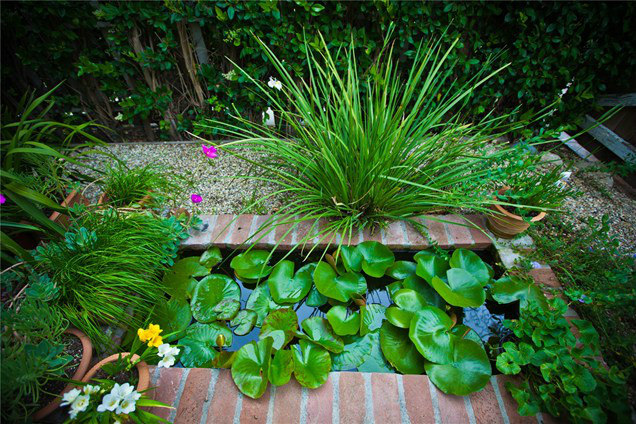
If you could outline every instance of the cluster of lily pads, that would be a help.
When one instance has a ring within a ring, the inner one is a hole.
[[[330,371],[358,369],[367,372],[399,372],[405,374],[427,374],[432,382],[445,393],[464,395],[483,389],[491,375],[491,364],[481,340],[474,330],[461,323],[462,308],[479,307],[489,298],[499,303],[520,301],[522,305],[530,299],[544,300],[542,292],[530,282],[510,275],[494,280],[493,268],[471,250],[457,249],[450,255],[441,249],[420,251],[409,261],[396,260],[392,251],[380,243],[368,241],[355,246],[342,246],[331,254],[297,269],[294,262],[284,259],[272,265],[271,253],[259,250],[249,250],[233,257],[230,264],[235,276],[211,272],[222,260],[220,249],[212,248],[199,257],[188,257],[177,262],[165,276],[163,282],[170,299],[156,308],[153,319],[169,332],[177,332],[178,344],[182,347],[181,364],[186,367],[230,367],[233,379],[241,392],[252,398],[263,396],[269,381],[276,386],[286,384],[293,375],[300,384],[309,388],[316,388],[325,383]],[[257,339],[232,352],[233,334],[240,336],[250,333],[255,326],[261,328]],[[371,286],[384,288],[390,296],[391,306],[370,302]],[[322,316],[314,314],[300,322],[294,308],[302,302],[321,311]],[[255,287],[241,310],[241,287],[236,280]]]

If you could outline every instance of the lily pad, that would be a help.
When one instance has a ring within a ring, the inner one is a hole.
[[[386,315],[387,319],[394,325],[400,328],[408,328],[413,317],[414,313],[426,306],[429,306],[428,302],[416,291],[409,289],[401,289],[393,295],[393,302],[398,306],[388,308]]]
[[[384,356],[381,350],[380,335],[380,330],[375,330],[364,336],[372,338],[371,339],[372,348],[370,353],[362,364],[357,367],[359,372],[364,372],[389,373],[393,373],[395,372]]]
[[[290,342],[293,338],[298,329],[298,319],[296,314],[292,308],[284,308],[270,312],[263,322],[260,335],[264,337],[269,333],[276,330],[280,330],[284,332],[285,336],[284,346],[285,345]],[[276,348],[280,350],[280,347]]]
[[[234,333],[239,336],[245,335],[252,331],[256,322],[257,318],[257,314],[253,311],[248,309],[244,309],[239,311],[237,315],[231,320],[230,325],[237,328],[234,329]]]
[[[482,346],[483,342],[479,335],[471,328],[462,324],[460,324],[455,326],[451,329],[451,333],[461,339],[471,340]]]
[[[410,276],[414,276],[416,273],[417,263],[410,261],[396,261],[393,265],[386,270],[386,274],[393,278],[397,280],[403,280]]]
[[[165,274],[163,278],[163,285],[166,293],[175,298],[190,298],[198,280],[193,277],[202,277],[209,274],[211,267],[204,266],[199,263],[199,257],[189,257],[177,261]]]
[[[448,284],[438,277],[433,277],[432,285],[444,300],[451,305],[462,307],[480,307],[485,301],[485,292],[481,284],[466,270],[459,268],[453,268],[447,271]]]
[[[491,289],[491,294],[494,300],[501,304],[510,303],[519,300],[521,308],[525,308],[529,301],[536,301],[544,309],[548,307],[546,298],[541,289],[530,280],[523,279],[515,276],[505,276],[494,282]]]
[[[419,352],[409,337],[409,331],[395,326],[388,322],[384,322],[380,331],[380,345],[384,356],[389,362],[394,367],[400,372],[404,374],[423,374],[425,359]]]
[[[448,261],[429,251],[419,251],[414,257],[417,263],[416,274],[431,285],[434,277],[444,278],[446,272],[450,267]]]
[[[349,272],[339,276],[330,265],[324,262],[319,262],[314,273],[314,282],[317,289],[320,293],[329,298],[335,299],[343,302],[347,302],[355,295],[362,295],[366,293],[367,287],[365,278],[360,274]]]
[[[238,255],[233,258],[230,265],[239,278],[246,280],[257,280],[266,277],[272,271],[272,267],[267,264],[270,256],[269,252],[261,250],[252,250]]]
[[[446,303],[430,284],[420,277],[416,275],[406,278],[402,283],[402,287],[414,290],[420,294],[427,302],[430,306],[435,306],[441,309],[445,308]]]
[[[359,312],[349,312],[348,308],[344,306],[338,305],[332,307],[327,313],[327,319],[336,334],[340,336],[351,335],[357,334],[360,328],[360,316]]]
[[[294,349],[293,354],[294,374],[297,381],[303,386],[312,389],[318,388],[327,381],[332,365],[329,353],[323,348],[302,338],[299,342],[299,349]]]
[[[332,354],[332,360],[333,370],[338,371],[342,371],[354,369],[363,364],[371,353],[375,339],[373,335],[375,333],[369,333],[364,336],[350,336],[343,338],[345,343],[344,350],[338,354]]]
[[[451,360],[443,364],[431,363],[426,363],[425,366],[426,373],[432,382],[444,393],[461,396],[465,396],[480,390],[487,384],[491,376],[491,366],[485,350],[479,345],[471,340],[461,339],[456,340]]]
[[[392,283],[391,283],[386,286],[386,289],[391,299],[396,292],[403,288],[402,281],[396,281]]]
[[[231,368],[232,365],[237,353],[236,351],[230,352],[232,351],[220,351],[212,361],[211,363],[211,367],[216,368],[220,368],[227,369]]]
[[[466,249],[458,249],[453,252],[449,264],[452,268],[460,268],[469,272],[473,277],[482,287],[488,284],[491,279],[490,271],[482,259],[475,253]]]
[[[224,299],[215,306],[213,310],[217,315],[217,320],[228,321],[233,319],[237,314],[240,308],[240,301],[230,298]]]
[[[374,241],[366,241],[356,246],[363,258],[362,263],[362,269],[367,275],[378,278],[384,276],[385,272],[394,264],[395,260],[394,254],[389,248],[378,242]]]
[[[347,272],[355,272],[359,273],[362,269],[362,262],[363,258],[361,253],[356,246],[341,246],[340,251],[342,262]]]
[[[218,354],[216,342],[219,335],[225,337],[225,346],[231,346],[232,342],[232,332],[226,327],[215,323],[209,324],[195,323],[186,329],[186,336],[180,339],[178,344],[183,348],[182,354],[180,359],[183,366],[191,368],[204,367],[209,367]]]
[[[453,323],[450,317],[440,309],[432,306],[427,306],[415,314],[411,322],[409,330],[409,337],[422,356],[430,361],[440,363],[449,363],[452,359],[454,336],[449,333]]]
[[[213,246],[204,252],[199,259],[199,263],[205,267],[210,269],[222,261],[222,255],[220,250],[218,246]]]
[[[203,323],[208,323],[218,319],[219,313],[215,311],[216,306],[225,299],[233,299],[239,301],[241,292],[240,287],[235,281],[226,275],[218,274],[213,274],[204,278],[198,282],[194,290],[191,302],[191,308],[194,318]]]
[[[269,372],[269,381],[276,386],[281,386],[287,384],[290,380],[292,373],[294,369],[293,354],[291,350],[278,350],[275,354],[270,365]]]
[[[305,319],[301,324],[302,328],[310,340],[330,351],[336,353],[342,352],[344,348],[344,344],[341,338],[335,334],[328,321],[321,317],[316,316]]]
[[[404,329],[408,329],[411,321],[413,317],[414,313],[406,310],[401,309],[396,306],[390,306],[386,311],[385,315],[387,320],[392,324],[397,327]]]
[[[360,307],[360,313],[361,317],[360,326],[360,335],[363,336],[370,332],[378,329],[382,326],[382,322],[385,318],[386,309],[387,309],[384,305],[378,304],[367,304]]]
[[[261,327],[264,319],[268,315],[270,311],[282,308],[273,299],[271,295],[267,284],[261,284],[253,290],[248,299],[246,304],[246,308],[254,311],[257,315],[256,327]]]
[[[314,307],[320,307],[324,305],[328,302],[328,298],[319,292],[314,285],[309,292],[306,301],[307,306]]]
[[[171,300],[159,302],[153,313],[154,317],[152,321],[158,324],[163,330],[165,334],[172,333],[179,333],[186,329],[192,320],[192,316],[190,306],[186,300],[177,298],[169,299]],[[178,339],[179,334],[175,335]]]
[[[243,346],[238,352],[232,365],[231,372],[233,380],[241,392],[250,398],[257,399],[261,397],[267,388],[273,340],[268,337],[256,342],[253,341]]]
[[[274,350],[278,350],[282,349],[286,346],[287,342],[287,338],[285,332],[282,330],[272,330],[264,334],[262,331],[259,335],[259,339],[263,339],[269,337],[273,339],[273,344],[272,346]]]
[[[291,303],[296,303],[303,299],[308,293],[312,286],[313,279],[312,274],[313,270],[306,267],[301,268],[294,276],[294,264],[292,261],[284,260],[275,266],[269,277],[267,282],[269,286],[271,295],[276,302],[280,304]]]

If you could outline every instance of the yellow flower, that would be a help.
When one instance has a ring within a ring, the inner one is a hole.
[[[154,346],[153,340],[157,339],[161,340],[161,337],[158,335],[163,331],[159,325],[154,324],[150,324],[147,330],[142,328],[138,329],[138,336],[143,343],[149,341],[149,346]]]
[[[161,336],[157,336],[155,337],[149,341],[148,346],[153,347],[159,347],[162,343],[163,345],[163,341]]]

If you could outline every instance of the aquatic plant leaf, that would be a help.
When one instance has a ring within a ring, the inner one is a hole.
[[[210,269],[222,261],[222,255],[219,247],[213,246],[205,251],[201,256],[199,260],[200,264]]]
[[[432,278],[432,286],[445,301],[451,305],[462,307],[479,307],[485,302],[486,294],[481,284],[467,271],[461,268],[452,268],[447,271],[448,284],[437,276]]]
[[[483,347],[471,340],[465,339],[457,339],[454,344],[451,360],[442,364],[427,362],[425,366],[426,373],[435,386],[445,393],[460,396],[465,396],[480,390],[488,383],[492,373],[491,366],[487,355]]]
[[[311,341],[334,353],[338,353],[342,352],[344,348],[344,344],[341,338],[335,333],[326,319],[318,316],[314,316],[306,319],[301,323],[301,327]]]
[[[360,326],[360,335],[363,336],[370,332],[378,329],[382,326],[382,322],[385,318],[386,309],[387,309],[384,305],[378,304],[367,304],[360,307],[360,313],[361,317]]]
[[[440,363],[449,363],[452,359],[454,337],[449,332],[453,324],[451,318],[439,308],[428,306],[423,308],[414,315],[409,328],[409,337],[422,356],[430,361]]]
[[[211,274],[198,282],[194,290],[190,306],[194,318],[198,321],[204,323],[208,323],[218,319],[219,313],[215,309],[218,304],[225,299],[233,299],[239,302],[241,293],[240,286],[231,278],[225,275],[219,274]]]
[[[349,272],[339,276],[330,265],[324,262],[319,262],[314,272],[314,282],[315,286],[320,293],[329,298],[335,299],[344,302],[349,301],[353,295],[362,295],[366,293],[367,287],[365,278],[360,274],[353,273]]]
[[[467,326],[462,324],[458,324],[451,329],[450,333],[460,338],[474,341],[481,346],[483,346],[483,342],[479,335],[471,328]]]
[[[413,317],[414,313],[406,310],[401,309],[396,306],[390,306],[386,311],[385,316],[388,321],[395,326],[404,329],[408,329],[411,321]]]
[[[378,242],[374,241],[366,241],[356,246],[363,258],[362,263],[362,269],[367,275],[378,278],[384,276],[385,272],[395,263],[395,257],[393,253],[389,248]]]
[[[350,312],[347,307],[340,305],[336,305],[329,310],[326,315],[329,322],[335,333],[340,336],[351,335],[358,334],[360,327],[360,312]]]
[[[429,305],[444,309],[446,305],[446,303],[441,296],[437,293],[433,287],[422,278],[416,275],[406,278],[401,284],[403,288],[407,288],[413,290],[417,292],[427,301]]]
[[[365,336],[352,336],[344,337],[343,340],[345,343],[344,350],[340,353],[331,355],[333,370],[340,371],[350,370],[358,367],[364,363],[372,351],[373,345],[376,341],[374,337],[375,333],[367,333]]]
[[[158,303],[153,312],[153,317],[152,322],[157,323],[163,330],[164,334],[173,333],[179,333],[186,329],[192,320],[192,316],[189,303],[185,299],[173,298],[172,299]],[[177,334],[174,338],[178,338],[181,334]]]
[[[386,314],[386,318],[394,325],[400,328],[408,328],[415,312],[430,304],[416,291],[409,289],[402,289],[393,294],[393,301],[396,306],[388,307]]]
[[[417,263],[410,261],[396,261],[393,265],[386,270],[386,275],[387,275],[397,280],[403,280],[410,276],[414,276],[416,273]]]
[[[287,338],[285,332],[282,330],[272,330],[266,333],[259,333],[259,339],[263,339],[269,337],[273,339],[273,344],[272,346],[274,350],[279,350],[285,347],[287,343]]]
[[[177,261],[165,274],[162,281],[166,293],[175,298],[191,298],[193,290],[198,281],[193,277],[202,277],[209,274],[211,268],[200,264],[198,257],[189,257]]]
[[[328,302],[328,298],[319,292],[315,286],[312,286],[306,299],[307,306],[314,307],[320,307],[324,305]]]
[[[292,261],[284,260],[275,266],[270,275],[267,282],[273,299],[279,304],[283,304],[296,303],[303,299],[308,293],[312,286],[313,281],[312,270],[310,268],[304,267],[294,275],[294,264]]]
[[[488,284],[491,280],[491,276],[490,271],[483,260],[474,252],[469,250],[460,248],[454,251],[448,264],[453,268],[460,268],[469,272],[473,277],[482,287]]]
[[[256,399],[260,398],[264,393],[267,388],[273,340],[268,337],[257,342],[253,341],[245,345],[239,349],[232,365],[231,372],[233,380],[240,391],[245,395],[251,398]]]
[[[434,277],[445,278],[446,272],[450,267],[448,261],[429,251],[424,250],[417,253],[414,257],[417,263],[416,274],[430,284],[431,284]]]
[[[359,372],[366,372],[395,373],[394,369],[388,362],[382,353],[380,339],[380,330],[375,330],[366,334],[365,337],[370,337],[372,342],[372,348],[370,353],[362,364],[357,367]]]
[[[230,325],[237,328],[234,329],[234,333],[239,336],[245,335],[252,331],[256,323],[257,318],[257,314],[253,311],[248,309],[244,309],[239,311],[237,315],[231,320]]]
[[[312,389],[318,388],[327,381],[332,365],[330,356],[328,351],[321,347],[309,341],[300,339],[297,348],[293,350],[294,376],[299,383],[303,386]]]
[[[285,336],[284,346],[292,340],[298,329],[298,317],[292,308],[282,308],[270,312],[263,322],[260,335],[259,337],[265,337],[269,333],[276,330],[280,330],[284,332]],[[280,350],[280,347],[276,348]]]
[[[240,301],[232,298],[225,298],[215,306],[213,310],[217,315],[217,320],[228,321],[233,319],[237,314],[241,307]]]
[[[275,302],[270,293],[268,284],[260,284],[253,290],[248,299],[246,304],[246,308],[254,311],[257,315],[257,320],[255,325],[258,327],[262,326],[263,321],[270,311],[278,309],[282,307]]]
[[[289,382],[294,369],[293,354],[291,350],[278,350],[274,355],[269,370],[269,381],[276,386],[281,386],[286,384]]]
[[[388,322],[384,322],[380,330],[380,345],[384,356],[393,367],[403,374],[423,374],[425,359],[419,352],[409,337],[409,331],[395,326]]]
[[[252,250],[247,252],[239,254],[232,259],[230,266],[235,272],[239,278],[247,280],[256,280],[268,276],[272,270],[271,266],[267,265],[270,256],[269,252],[261,250]]]
[[[211,363],[211,367],[216,368],[230,369],[236,356],[237,352],[235,351],[220,351],[212,361]]]
[[[504,276],[493,283],[490,293],[494,300],[501,304],[505,304],[520,300],[520,308],[525,308],[530,301],[535,301],[544,309],[548,308],[547,300],[541,289],[530,279],[524,279],[514,276]]]
[[[362,269],[362,262],[363,258],[361,253],[356,246],[341,246],[340,252],[343,264],[347,272],[354,272],[359,273]]]
[[[185,337],[181,338],[178,343],[183,348],[180,360],[183,366],[192,368],[203,367],[211,367],[211,361],[215,359],[218,353],[216,343],[218,335],[222,335],[225,339],[225,346],[231,346],[232,342],[232,332],[225,326],[214,323],[210,324],[194,323],[187,328]]]

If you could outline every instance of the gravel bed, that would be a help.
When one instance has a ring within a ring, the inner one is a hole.
[[[236,176],[258,176],[258,170],[247,162],[220,151],[217,159],[209,159],[202,152],[200,144],[168,144],[164,143],[144,144],[110,144],[102,150],[112,154],[131,167],[153,164],[175,174],[179,188],[170,197],[175,207],[184,207],[190,210],[194,209],[201,214],[238,214],[253,201],[276,191],[276,185],[264,181],[245,178],[236,178]],[[281,197],[269,197],[257,207],[247,212],[263,214],[269,213],[281,206]],[[102,155],[85,156],[87,164],[99,169],[104,169],[112,160]],[[95,200],[99,193],[98,188],[94,185],[87,189],[85,193],[91,200]],[[243,149],[236,149],[235,152],[255,161],[260,160],[253,153]],[[189,197],[194,193],[199,194],[203,199],[201,203],[194,206]]]

